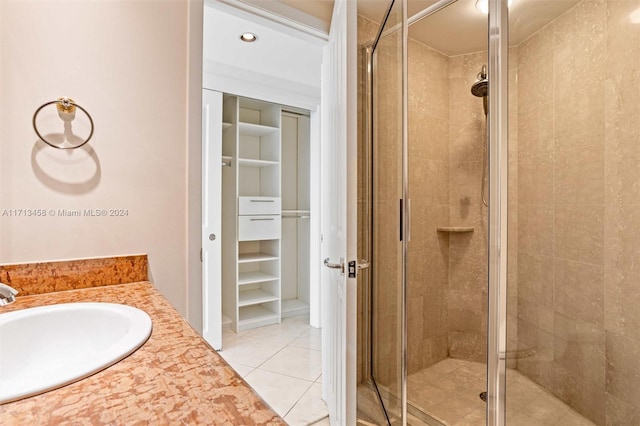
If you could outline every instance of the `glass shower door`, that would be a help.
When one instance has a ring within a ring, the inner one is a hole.
[[[379,30],[378,43],[374,45],[372,65],[374,69],[372,84],[373,105],[372,126],[373,141],[372,152],[372,240],[371,333],[372,337],[371,370],[373,386],[383,404],[387,422],[401,425],[403,414],[402,402],[403,392],[403,340],[402,336],[403,306],[403,254],[401,236],[401,209],[403,174],[403,55],[403,1],[396,0],[391,5],[385,22]]]
[[[487,18],[467,0],[452,2],[440,2],[433,8],[421,11],[408,27],[408,194],[411,206],[411,237],[407,244],[406,279],[408,351],[407,389],[411,424],[448,425],[485,425],[486,405],[480,396],[487,388],[488,241],[487,158],[487,92],[486,67],[488,63]],[[463,26],[460,16],[471,11],[478,22],[476,26]],[[464,32],[474,39],[474,44],[449,42]]]

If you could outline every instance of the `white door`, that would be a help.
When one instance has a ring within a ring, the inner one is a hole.
[[[204,89],[203,93],[202,166],[203,179],[202,186],[202,217],[203,309],[203,337],[216,350],[222,349],[221,262],[221,223],[222,163],[222,93]]]
[[[356,423],[356,292],[357,286],[355,277],[349,278],[347,262],[357,258],[357,131],[356,127],[357,101],[356,87],[357,79],[356,2],[349,0],[336,0],[334,7],[329,41],[323,52],[322,81],[321,204],[322,257],[326,261],[326,267],[322,268],[323,376],[323,396],[328,406],[332,425],[351,425]]]

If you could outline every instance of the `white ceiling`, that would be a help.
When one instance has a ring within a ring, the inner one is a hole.
[[[213,62],[240,69],[245,69],[297,83],[319,87],[320,79],[321,44],[314,45],[289,33],[273,29],[279,27],[245,16],[205,7],[204,52],[204,62]],[[487,50],[487,16],[475,9],[475,0],[459,0],[429,17],[415,23],[410,28],[410,37],[450,56]],[[510,12],[510,44],[517,44],[540,29],[575,4],[580,0],[513,0]],[[278,13],[325,33],[328,28],[333,0],[240,0],[267,9],[279,6]],[[377,22],[381,20],[389,4],[389,0],[358,0],[358,14]],[[408,16],[412,16],[427,7],[437,2],[437,0],[409,0]],[[259,41],[254,43],[240,42],[239,35],[246,30],[258,33]]]
[[[238,69],[246,70],[292,82],[320,88],[321,54],[321,45],[312,43],[306,40],[295,37],[288,33],[276,30],[277,25],[262,25],[255,19],[240,17],[230,13],[207,6],[204,12],[204,39],[203,48],[205,65],[209,63],[215,63]],[[258,41],[251,43],[247,43],[240,40],[240,35],[247,31],[255,33],[258,37]]]
[[[428,18],[413,24],[410,28],[410,37],[448,55],[455,55],[487,50],[487,16],[478,11],[475,7],[476,0],[460,0]],[[510,41],[512,45],[518,44],[579,2],[581,0],[513,0],[510,10]],[[333,4],[333,0],[281,0],[279,1],[313,16],[325,22],[328,29]],[[358,13],[375,22],[380,22],[391,0],[358,0]],[[412,16],[439,0],[409,0],[407,15]],[[273,2],[277,0],[249,0],[255,4]]]

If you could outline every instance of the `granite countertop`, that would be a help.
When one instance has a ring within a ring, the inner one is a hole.
[[[148,341],[138,350],[118,363],[85,379],[52,391],[0,406],[0,425],[46,424],[103,425],[169,424],[208,425],[286,425],[194,330],[149,282],[133,283],[18,297],[16,303],[0,308],[0,314],[20,309],[62,303],[90,301],[120,303],[140,308],[149,314],[153,322],[153,331]]]

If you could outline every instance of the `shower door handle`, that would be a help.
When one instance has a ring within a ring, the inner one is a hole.
[[[341,258],[339,263],[332,263],[330,262],[330,258],[326,258],[324,261],[324,265],[329,268],[334,269],[340,269],[341,273],[344,274],[344,259]]]

